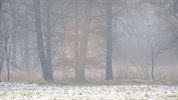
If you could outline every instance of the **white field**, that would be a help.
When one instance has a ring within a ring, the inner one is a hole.
[[[73,86],[61,85],[57,86],[51,85],[39,85],[35,84],[15,83],[0,83],[0,100],[178,100],[178,86],[174,85],[175,86],[167,85],[127,85],[101,86]]]

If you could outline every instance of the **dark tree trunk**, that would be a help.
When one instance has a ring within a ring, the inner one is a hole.
[[[75,44],[74,42],[75,55],[74,60],[75,58],[74,62],[75,60],[75,74],[77,79],[77,75],[79,68],[78,70],[79,66],[78,68],[79,53],[79,47],[80,49],[79,45],[80,47],[79,40],[79,9],[78,0],[75,0]]]
[[[156,79],[154,77],[154,67],[155,61],[154,56],[154,52],[152,51],[151,57],[152,55],[151,60],[151,76],[152,80]]]
[[[6,58],[7,70],[7,80],[10,81],[10,73],[9,60],[9,56],[8,52],[9,54],[7,44],[8,40],[4,40],[6,41],[5,46],[6,44],[5,48],[6,54]]]
[[[16,52],[17,48],[17,23],[15,14],[16,14],[15,10],[11,9],[12,13],[13,23],[12,22],[14,30],[13,31],[12,42],[13,40],[12,49],[12,62],[11,62],[13,66],[13,67],[17,67],[17,50]],[[10,4],[10,6],[11,6],[11,5]]]
[[[106,38],[106,75],[105,79],[108,80],[113,80],[112,64],[112,2],[109,0],[107,0],[106,9],[106,35],[107,33]]]
[[[151,52],[151,79],[154,80],[155,79],[154,75],[154,71],[155,61],[155,51],[152,44],[150,40],[148,40],[149,46],[150,44]]]
[[[1,81],[1,73],[2,67],[3,63],[2,65],[3,61],[3,53],[2,55],[0,51],[0,55],[1,59],[0,60],[1,60],[0,65],[0,83]],[[0,0],[0,15],[1,17],[1,12],[2,4],[2,0]],[[0,37],[1,35],[2,36],[2,33],[0,33]],[[1,47],[3,45],[1,44],[0,44]],[[1,23],[0,22],[0,24],[1,24]],[[1,41],[0,40],[0,42],[1,42]],[[2,37],[1,37],[1,38],[2,38]]]
[[[80,48],[79,61],[76,72],[76,79],[80,81],[84,81],[86,80],[85,77],[85,70],[86,64],[87,54],[88,44],[88,40],[90,29],[91,16],[91,12],[92,0],[86,0],[85,15],[84,25],[83,32],[81,35],[80,42]]]
[[[1,56],[0,67],[0,83],[2,80],[1,78],[2,74],[1,76],[2,72],[3,63],[4,61],[5,51],[4,49]]]
[[[45,11],[46,9],[46,32],[47,30],[46,39],[46,46],[48,47],[46,47],[47,61],[50,69],[51,68],[50,70],[53,72],[52,62],[51,49],[51,32],[50,19],[50,13],[49,0],[46,0],[45,4],[46,8]],[[52,76],[53,78],[53,73]]]
[[[42,31],[41,18],[40,4],[40,0],[33,0],[34,5],[35,19],[36,32],[37,38],[37,43],[39,55],[42,69],[44,80],[53,80],[53,74],[52,69],[48,64],[47,58],[45,54],[44,44]]]
[[[12,54],[12,65],[15,67],[17,67],[17,59],[16,54],[17,56],[16,48],[17,50],[16,39],[16,32],[14,32],[13,35],[13,45],[12,49],[13,47]]]

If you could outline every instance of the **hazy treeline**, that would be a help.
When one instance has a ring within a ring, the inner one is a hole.
[[[79,81],[92,80],[119,80],[124,79],[133,80],[137,79],[142,80],[154,80],[177,81],[178,65],[178,45],[177,41],[178,37],[178,0],[0,0],[0,76],[3,81],[17,81],[48,80],[52,80],[75,79]]]

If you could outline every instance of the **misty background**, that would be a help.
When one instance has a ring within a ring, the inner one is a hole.
[[[86,80],[92,81],[115,80],[148,80],[171,81],[178,81],[177,77],[178,75],[178,0],[0,0],[0,78],[1,81],[29,81],[50,80],[77,80],[81,81]]]

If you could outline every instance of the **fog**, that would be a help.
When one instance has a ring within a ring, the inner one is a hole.
[[[117,81],[124,80],[135,81],[133,80],[146,81],[154,81],[177,82],[178,68],[178,5],[178,0],[0,0],[0,77],[0,81],[20,82],[43,81],[59,81],[74,80],[80,82],[101,82],[111,80]]]

